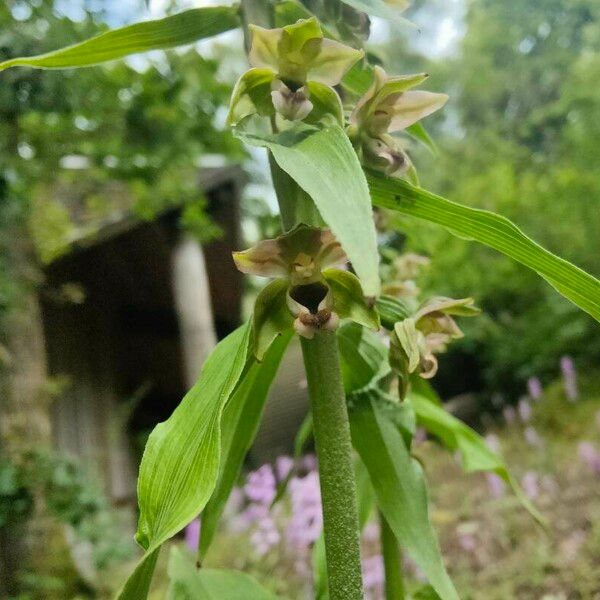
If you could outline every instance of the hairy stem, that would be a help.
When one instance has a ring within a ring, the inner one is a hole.
[[[405,592],[402,565],[402,554],[396,538],[387,521],[381,512],[379,513],[381,536],[381,543],[384,562],[385,580],[385,596],[386,600],[405,600]]]
[[[323,331],[317,333],[312,340],[306,339],[301,340],[311,402],[314,434],[318,460],[324,524],[325,549],[330,600],[362,600],[363,596],[355,477],[352,461],[352,451],[347,410],[341,376],[336,333]]]

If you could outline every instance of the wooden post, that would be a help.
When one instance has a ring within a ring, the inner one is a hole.
[[[210,294],[209,283],[202,249],[198,242],[190,237],[184,236],[177,243],[173,252],[173,292],[179,324],[181,342],[184,361],[186,385],[189,389],[196,381],[203,363],[216,344],[216,340]]]

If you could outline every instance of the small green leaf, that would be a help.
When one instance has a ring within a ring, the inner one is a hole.
[[[152,552],[146,554],[141,558],[132,574],[127,580],[122,588],[117,595],[117,600],[141,600],[146,598],[149,592],[151,582],[160,550],[160,546]]]
[[[277,600],[278,597],[263,588],[255,579],[244,573],[231,570],[209,569],[205,568],[197,569],[190,557],[186,555],[182,549],[174,546],[169,557],[168,573],[170,581],[167,600]]]
[[[138,23],[106,32],[82,42],[37,56],[13,58],[0,63],[0,70],[15,66],[26,66],[45,69],[85,67],[121,58],[128,55],[151,50],[171,48],[191,43],[238,27],[240,23],[237,6],[229,7],[212,7],[192,9],[161,19]]]
[[[387,349],[377,335],[356,323],[348,323],[341,326],[337,333],[341,362],[344,389],[347,394],[369,387],[372,383],[377,383],[391,371],[387,360]]]
[[[431,152],[434,156],[438,154],[438,149],[433,139],[432,139],[423,125],[421,121],[417,121],[417,122],[413,124],[406,128],[406,132],[419,141]]]
[[[523,506],[540,524],[545,525],[546,521],[525,495],[500,456],[491,450],[484,439],[472,429],[455,417],[447,412],[443,407],[416,393],[414,389],[410,394],[410,401],[414,408],[417,418],[417,422],[429,432],[434,435],[447,447],[452,451],[458,450],[461,454],[464,468],[466,472],[487,471],[495,473],[508,483]]]
[[[417,333],[414,319],[408,318],[403,321],[396,323],[394,327],[394,331],[402,349],[406,355],[408,362],[408,372],[413,373],[419,364],[420,358],[420,351],[418,343]]]
[[[293,178],[313,199],[323,219],[342,246],[361,281],[364,296],[375,297],[379,294],[380,283],[378,272],[379,256],[368,188],[357,156],[345,132],[336,124],[319,130],[306,126],[298,126],[274,136],[261,136],[237,132],[238,137],[251,144],[269,148],[279,166]]]
[[[265,353],[275,339],[286,331],[291,330],[293,322],[293,318],[287,305],[286,297],[289,281],[282,279],[275,279],[263,288],[256,299],[252,323],[253,329],[253,340],[254,352],[258,360],[262,360]]]
[[[352,440],[353,444],[367,468],[375,492],[377,504],[401,545],[421,568],[443,600],[458,600],[458,595],[446,572],[435,532],[429,520],[426,486],[421,467],[411,456],[400,431],[386,413],[385,404],[379,401],[371,391],[352,395],[349,412]]]
[[[529,238],[509,220],[492,212],[463,206],[416,187],[405,181],[370,172],[368,178],[374,205],[387,208],[444,226],[452,233],[462,238],[475,240],[494,248],[535,271],[545,279],[560,293],[600,322],[600,281],[567,261],[551,253]]]
[[[381,323],[383,327],[391,331],[394,329],[394,325],[398,322],[411,317],[413,313],[407,305],[402,300],[392,297],[393,296],[382,295],[377,301],[376,307],[379,312]]]
[[[333,295],[333,310],[341,319],[348,318],[360,324],[375,330],[379,329],[379,317],[377,312],[374,307],[370,306],[366,303],[360,283],[357,277],[351,273],[337,269],[328,269],[322,273]]]
[[[211,543],[224,507],[237,480],[247,453],[253,442],[260,423],[270,388],[292,335],[291,329],[287,334],[274,341],[266,353],[262,362],[252,364],[240,385],[225,408],[221,422],[221,463],[219,477],[213,493],[202,514],[202,522],[199,553],[204,558]]]

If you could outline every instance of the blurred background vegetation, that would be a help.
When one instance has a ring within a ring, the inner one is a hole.
[[[209,45],[138,57],[100,67],[69,71],[9,70],[0,74],[0,362],[9,362],[7,314],[41,281],[41,266],[65,253],[75,235],[121,207],[122,195],[105,193],[107,185],[118,181],[141,219],[151,219],[169,204],[185,204],[179,224],[203,243],[220,234],[204,210],[205,201],[197,187],[197,168],[242,162],[252,178],[242,205],[247,241],[275,233],[277,221],[262,162],[248,155],[223,124],[230,90],[244,62],[239,36],[228,34]],[[428,71],[428,89],[450,93],[448,107],[424,123],[439,147],[436,155],[416,143],[411,149],[423,186],[461,203],[498,212],[510,218],[535,240],[595,275],[600,274],[600,4],[597,0],[416,0],[406,15],[420,26],[422,32],[394,30],[376,19],[372,25],[374,53],[381,56],[391,73]],[[560,297],[538,276],[488,248],[452,237],[440,229],[396,216],[382,215],[382,237],[393,252],[411,251],[430,257],[431,263],[419,283],[427,293],[457,297],[473,296],[484,314],[461,325],[466,335],[442,357],[435,385],[445,399],[470,393],[482,412],[497,412],[501,403],[515,403],[526,391],[526,380],[537,376],[546,387],[559,377],[559,358],[568,354],[586,379],[591,397],[598,397],[600,334],[596,322]],[[89,36],[106,26],[115,26],[150,15],[144,2],[29,0],[8,0],[0,5],[0,58],[40,53]],[[6,465],[0,471],[0,498],[18,499],[24,515],[29,509],[29,479],[66,482],[65,500],[54,516],[73,526],[72,506],[86,505],[94,519],[104,510],[102,501],[87,502],[86,483],[62,458],[35,455],[25,476]],[[65,205],[65,189],[74,189],[85,199],[75,224]],[[156,16],[194,3],[148,3]],[[586,591],[572,597],[591,599],[598,590],[586,572]],[[0,528],[14,505],[0,502]],[[579,411],[586,422],[594,421],[590,411]],[[586,477],[572,477],[567,483],[581,483]],[[511,587],[502,598],[517,597]]]

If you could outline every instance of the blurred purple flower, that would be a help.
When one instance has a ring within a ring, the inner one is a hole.
[[[251,536],[250,539],[255,551],[261,556],[267,553],[271,547],[280,542],[280,535],[275,523],[271,516],[267,515],[259,520],[256,527]]]
[[[573,360],[568,356],[563,356],[560,360],[560,365],[563,378],[563,385],[567,399],[573,402],[577,400],[579,395],[578,393],[577,376]]]
[[[521,485],[525,493],[529,498],[533,500],[539,496],[539,481],[538,474],[532,471],[529,471],[524,474],[521,481]]]
[[[474,535],[467,533],[458,533],[458,542],[460,547],[464,550],[468,552],[474,552],[477,548],[477,541]]]
[[[578,450],[579,458],[589,469],[597,475],[600,475],[600,452],[598,452],[592,443],[587,441],[583,441],[579,443]]]
[[[377,554],[363,559],[362,562],[363,582],[366,589],[372,589],[377,588],[383,585],[385,580],[383,559],[381,555]]]
[[[485,435],[485,440],[486,444],[490,450],[496,453],[500,453],[500,441],[498,436],[494,433],[490,433]]]
[[[244,490],[249,500],[256,503],[266,505],[270,505],[275,497],[276,493],[276,480],[271,465],[265,464],[255,471],[249,473]]]
[[[278,480],[281,481],[286,479],[294,466],[294,461],[291,457],[284,455],[277,457],[275,468]]]
[[[533,447],[540,448],[544,446],[544,441],[533,426],[527,426],[524,431],[524,436],[525,440],[529,445]]]
[[[294,477],[290,480],[288,488],[290,494],[292,513],[286,531],[287,540],[298,549],[306,549],[317,540],[321,533],[322,527],[322,521],[321,502],[318,475],[316,471],[312,471],[303,478]]]
[[[313,471],[317,469],[317,460],[315,455],[313,454],[308,454],[303,457],[302,461],[302,465],[306,471]]]
[[[503,479],[498,475],[494,473],[486,473],[486,477],[489,491],[493,498],[499,498],[504,496],[506,491],[506,485]]]
[[[543,388],[540,379],[537,377],[530,377],[527,382],[527,386],[529,395],[532,399],[537,401],[541,399],[543,395]]]
[[[194,552],[198,549],[200,532],[200,519],[196,519],[191,522],[188,525],[185,529],[185,544],[190,550]]]
[[[413,436],[413,441],[415,444],[419,444],[424,442],[427,438],[427,431],[422,427],[417,427]]]
[[[373,543],[378,541],[380,536],[380,529],[379,525],[377,521],[369,521],[365,526],[363,530],[362,535],[363,539],[367,542]]]
[[[516,419],[516,412],[513,406],[507,405],[509,406],[504,407],[503,411],[503,415],[507,425],[513,425]]]
[[[532,411],[531,406],[529,402],[526,398],[521,398],[518,403],[518,413],[520,418],[524,423],[529,421],[532,415]]]

